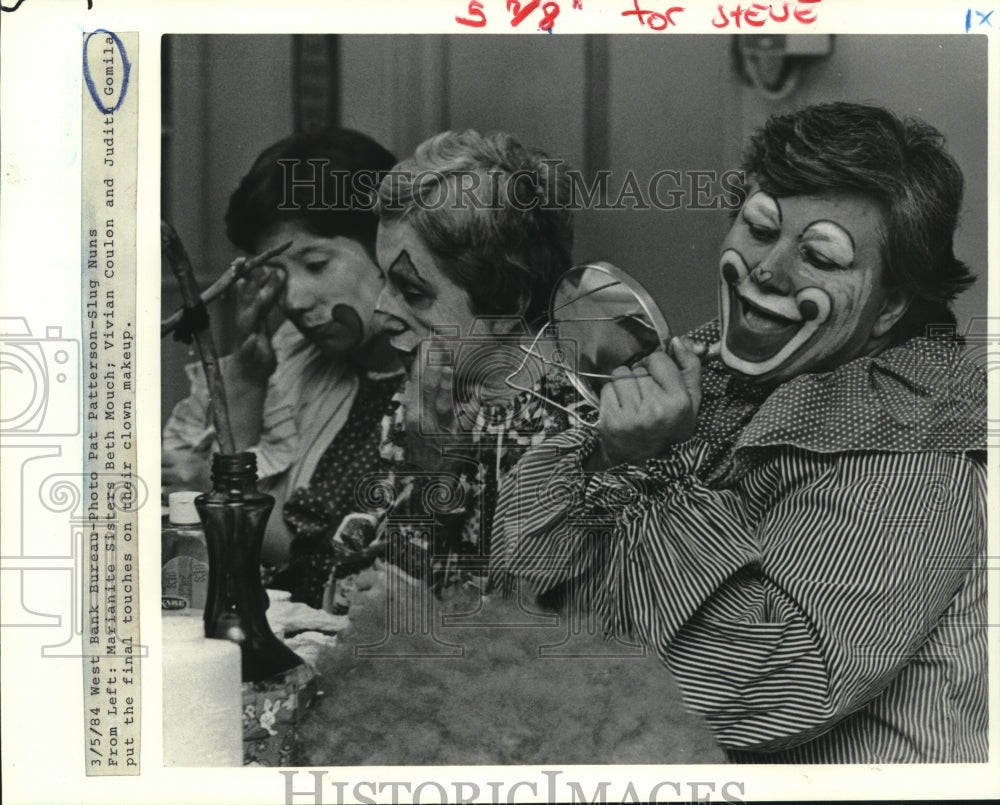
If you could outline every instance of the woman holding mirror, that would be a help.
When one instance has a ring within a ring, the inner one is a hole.
[[[935,325],[955,325],[948,303],[973,280],[951,250],[962,194],[962,175],[934,128],[875,107],[838,103],[770,119],[745,150],[747,197],[719,251],[720,320],[648,358],[640,370],[622,368],[602,392],[598,428],[569,431],[526,453],[504,488],[495,527],[495,570],[502,578],[523,578],[539,593],[564,586],[600,614],[608,631],[635,635],[671,669],[691,708],[702,714],[735,762],[963,762],[986,761],[985,526],[985,375],[963,357],[956,340],[927,337]],[[580,517],[606,519],[606,534],[574,526]],[[701,359],[717,343],[720,358]]]

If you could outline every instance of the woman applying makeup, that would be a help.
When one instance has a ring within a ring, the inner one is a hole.
[[[521,579],[539,593],[564,587],[599,614],[608,632],[632,634],[658,655],[682,688],[688,706],[704,715],[721,745],[735,762],[814,763],[975,762],[987,760],[985,588],[985,374],[964,358],[954,338],[934,337],[955,321],[948,303],[973,280],[951,249],[962,195],[962,175],[933,128],[874,107],[840,103],[808,108],[770,120],[750,141],[744,160],[748,195],[719,251],[719,319],[632,370],[622,368],[603,391],[598,429],[563,433],[524,456],[503,491],[495,528],[495,571],[503,580]],[[581,515],[606,519],[607,535],[594,538],[572,524]],[[538,505],[556,483],[576,490],[565,505]],[[716,342],[721,355],[702,360]]]
[[[262,488],[277,498],[264,543],[263,559],[278,569],[272,585],[292,590],[295,599],[319,607],[324,585],[312,583],[318,565],[328,570],[336,552],[334,537],[354,507],[353,488],[358,478],[379,469],[379,423],[403,377],[398,359],[374,323],[374,305],[385,283],[373,256],[378,220],[374,211],[374,189],[396,158],[368,136],[343,128],[325,132],[287,137],[262,152],[232,195],[226,215],[227,236],[245,254],[259,254],[291,240],[288,249],[238,283],[235,350],[221,361],[238,448],[255,451]],[[176,406],[163,432],[163,484],[168,488],[207,489],[208,453],[213,440],[207,390],[199,365],[188,368],[193,392]],[[275,314],[283,319],[272,336],[267,325]]]
[[[384,422],[385,450],[397,496],[389,519],[433,522],[431,536],[403,527],[389,553],[413,575],[423,575],[436,593],[456,584],[482,585],[487,570],[493,512],[499,483],[527,447],[570,426],[565,409],[583,406],[572,386],[557,371],[533,372],[522,347],[530,343],[545,320],[553,287],[571,265],[573,225],[569,179],[561,163],[503,133],[484,135],[472,131],[439,133],[418,146],[413,156],[397,165],[379,187],[377,258],[386,280],[376,308],[380,320],[409,375],[393,416]],[[526,370],[522,384],[536,393],[518,391],[507,381],[522,363]]]

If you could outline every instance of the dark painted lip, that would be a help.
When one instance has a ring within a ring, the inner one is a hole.
[[[335,321],[331,321],[316,325],[303,325],[302,329],[311,334],[323,335],[329,333],[338,332],[344,329],[344,325]]]
[[[306,337],[315,342],[334,341],[339,341],[349,334],[349,329],[344,325],[335,321],[331,321],[321,325],[309,326],[302,325],[298,328]]]
[[[803,326],[804,322],[787,319],[762,310],[739,295],[732,286],[729,286],[730,308],[726,339],[728,349],[737,357],[743,360],[754,362],[763,362],[772,358],[782,350]],[[768,333],[761,333],[746,324],[744,311],[746,307],[773,321],[782,323],[781,328]]]
[[[346,352],[361,345],[364,338],[364,328],[356,312],[348,306],[341,304],[333,306],[330,319],[316,324],[310,324],[306,322],[295,322],[299,329],[304,335],[315,343],[335,346],[338,351]]]
[[[764,308],[754,303],[741,295],[733,288],[731,288],[732,296],[744,306],[751,309],[763,317],[787,325],[801,325],[803,322],[797,319],[792,319],[782,316]]]
[[[410,371],[416,360],[417,354],[417,350],[404,350],[392,346],[390,341],[390,345],[397,356],[408,376]]]

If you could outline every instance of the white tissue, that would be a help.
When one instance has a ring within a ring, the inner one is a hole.
[[[230,641],[205,638],[202,611],[188,610],[163,616],[163,733],[164,765],[169,767],[240,766],[242,762],[242,722],[241,658],[239,647]]]

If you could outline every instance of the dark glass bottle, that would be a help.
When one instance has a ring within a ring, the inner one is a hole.
[[[302,660],[271,631],[266,618],[268,599],[260,577],[259,559],[266,525],[275,502],[273,496],[257,491],[256,454],[248,452],[233,454],[214,453],[212,468],[213,490],[198,497],[195,503],[204,527],[209,556],[209,578],[204,616],[206,637],[232,640],[240,646],[242,658],[242,678],[244,682],[259,682],[270,679],[302,664]]]

